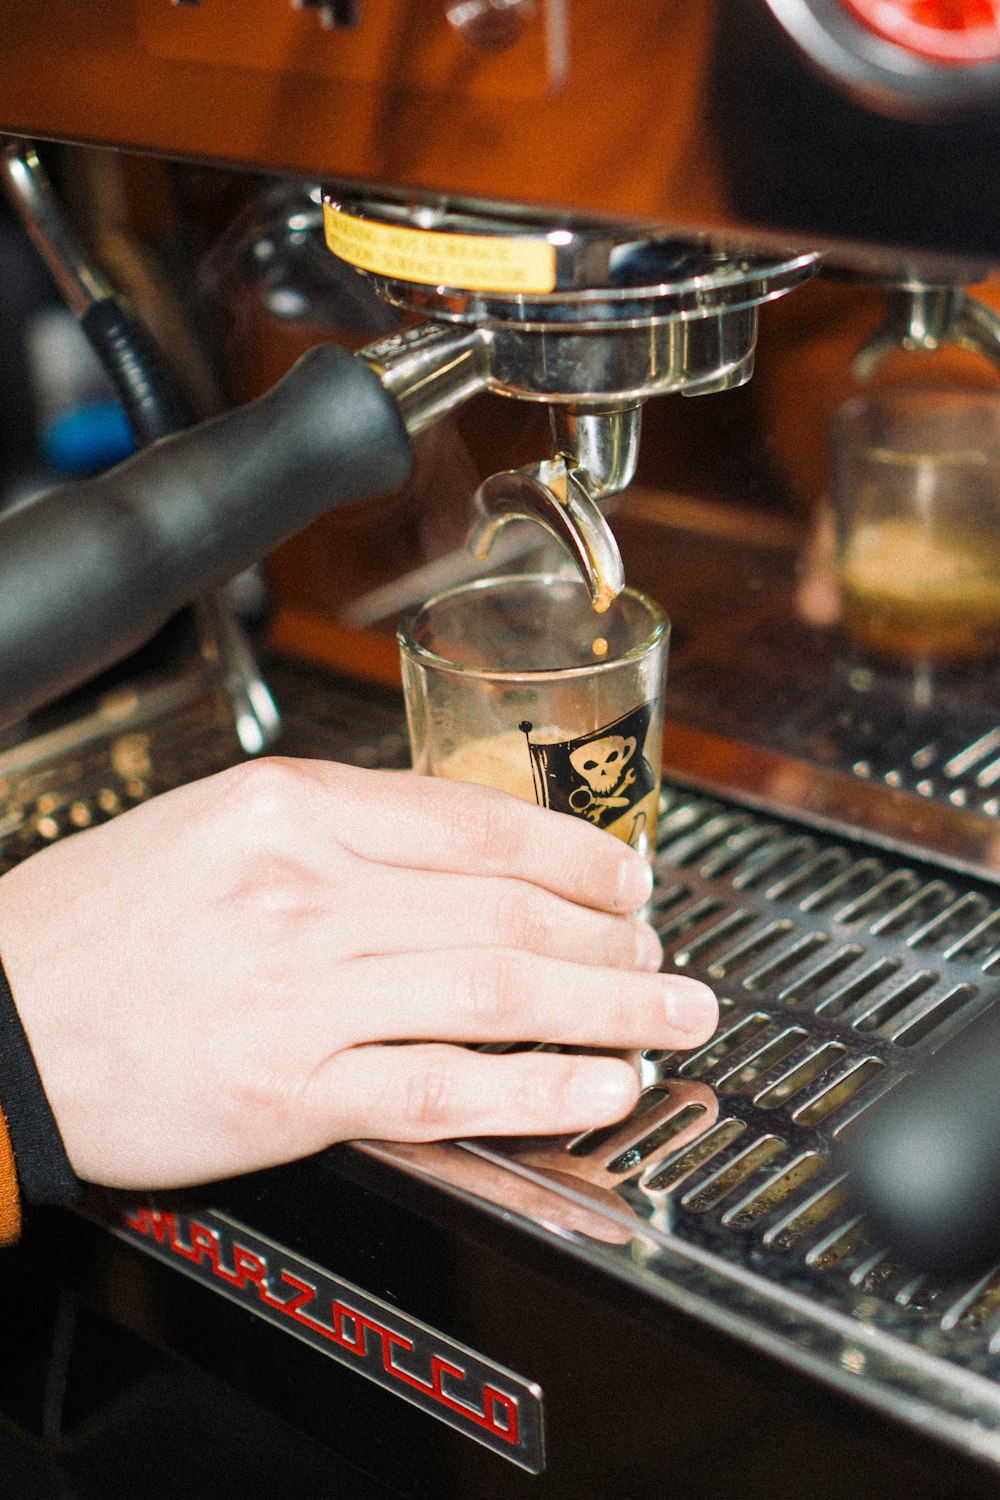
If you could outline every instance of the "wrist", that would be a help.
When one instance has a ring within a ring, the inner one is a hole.
[[[5,1143],[15,1174],[14,1193],[33,1204],[62,1204],[78,1202],[84,1189],[72,1169],[5,972],[0,961],[0,1100],[5,1128],[0,1141],[0,1201],[3,1197],[5,1180],[3,1150]]]

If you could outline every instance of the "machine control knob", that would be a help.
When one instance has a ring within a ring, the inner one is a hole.
[[[813,65],[857,102],[881,114],[917,121],[945,121],[975,114],[1000,112],[1000,0],[765,0],[771,12]]]
[[[958,66],[1000,61],[1000,7],[995,0],[842,0],[842,4],[874,33],[908,52],[939,64]]]

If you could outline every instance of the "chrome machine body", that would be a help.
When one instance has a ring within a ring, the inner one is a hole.
[[[522,1496],[776,1495],[988,1495],[1000,1484],[1000,1272],[936,1279],[885,1251],[853,1208],[836,1152],[873,1103],[995,1003],[1000,950],[1000,670],[993,661],[918,698],[898,675],[859,684],[836,635],[807,628],[793,609],[803,528],[635,485],[643,403],[731,391],[751,377],[760,316],[816,273],[879,289],[886,317],[852,353],[861,379],[894,353],[953,343],[998,365],[997,319],[973,289],[999,264],[1000,20],[992,4],[876,5],[865,0],[629,0],[468,0],[440,5],[223,0],[117,0],[102,7],[23,3],[5,21],[0,100],[12,196],[56,269],[85,263],[17,172],[33,148],[57,152],[67,202],[73,165],[110,150],[178,163],[198,176],[187,207],[215,210],[211,183],[241,181],[250,204],[229,240],[277,308],[376,296],[401,316],[365,313],[357,342],[414,435],[487,395],[551,409],[550,451],[529,463],[480,476],[474,542],[473,569],[503,562],[497,534],[511,519],[537,521],[567,547],[601,604],[629,579],[661,594],[676,627],[655,912],[670,964],[713,982],[724,1002],[719,1034],[693,1057],[644,1054],[641,1107],[618,1129],[578,1140],[409,1147],[363,1143],[277,1173],[157,1204],[95,1200],[84,1215],[36,1226],[11,1276],[41,1302],[58,1285],[109,1346],[123,1334],[192,1362],[244,1401],[292,1470],[307,1446],[327,1466],[350,1461],[411,1497]],[[4,860],[262,745],[399,766],[407,755],[398,693],[266,652],[262,679],[219,602],[203,605],[189,652],[6,731]],[[370,627],[443,576],[441,560],[414,567],[351,605]],[[103,291],[85,277],[82,307]]]

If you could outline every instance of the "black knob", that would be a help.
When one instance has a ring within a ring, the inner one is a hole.
[[[867,1220],[873,1237],[915,1270],[953,1276],[982,1273],[1000,1260],[1000,1006],[994,1005],[858,1120],[842,1151],[854,1203]]]

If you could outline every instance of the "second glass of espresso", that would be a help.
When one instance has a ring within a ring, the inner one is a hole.
[[[892,664],[928,668],[973,663],[1000,655],[1000,393],[994,391],[900,388],[854,397],[836,411],[831,426],[832,487],[838,534],[838,565],[845,630],[862,652]]]
[[[655,602],[629,588],[602,614],[595,613],[583,581],[547,575],[521,575],[480,579],[431,597],[408,617],[398,632],[413,768],[423,774],[493,786],[519,797],[590,821],[651,858],[654,854],[661,765],[662,712],[670,629],[668,620]]]

